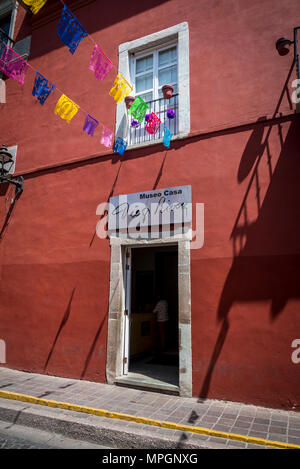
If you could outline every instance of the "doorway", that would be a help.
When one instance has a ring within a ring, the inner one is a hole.
[[[150,385],[165,386],[179,386],[179,355],[178,332],[178,248],[176,244],[171,246],[141,247],[131,248],[131,264],[130,283],[127,287],[130,291],[128,327],[127,374],[128,378],[137,379]],[[153,313],[157,306],[160,312]],[[167,319],[162,324],[161,319]]]
[[[137,388],[147,388],[161,392],[165,392],[187,397],[192,396],[192,354],[191,331],[191,286],[190,263],[190,240],[185,236],[176,240],[172,237],[165,237],[161,240],[132,240],[126,237],[122,238],[110,236],[111,253],[109,303],[107,342],[106,375],[108,384],[115,384]],[[163,353],[156,349],[158,338],[158,332],[153,321],[152,305],[160,283],[166,289],[171,290],[174,294],[169,300],[170,304],[168,313],[171,318],[167,327],[168,343],[166,349]],[[139,347],[139,340],[145,347],[147,343],[147,350],[134,351],[133,347]],[[147,320],[142,320],[142,313],[148,314]],[[160,364],[153,363],[158,356]],[[161,367],[159,375],[155,372],[159,370],[153,367]],[[145,285],[150,283],[150,291]],[[132,345],[129,343],[132,336]],[[172,333],[168,333],[171,327]],[[132,311],[136,316],[131,315]]]

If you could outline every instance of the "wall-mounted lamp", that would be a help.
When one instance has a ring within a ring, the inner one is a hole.
[[[12,156],[7,149],[7,148],[4,144],[0,149],[0,184],[3,183],[10,183],[16,186],[16,195],[17,195],[21,194],[23,190],[24,179],[22,176],[16,177],[18,178],[13,178],[6,166],[10,163],[12,167],[13,163],[13,158]]]
[[[276,43],[276,48],[279,54],[279,55],[283,56],[289,53],[290,45],[294,43],[293,42],[283,37],[279,39],[278,39]]]
[[[276,41],[276,48],[279,54],[279,55],[283,56],[288,54],[290,49],[290,47],[293,43],[294,47],[294,55],[296,66],[297,79],[300,79],[299,66],[299,62],[298,45],[297,32],[299,28],[300,30],[300,26],[298,26],[294,28],[294,40],[292,41],[286,38],[282,37]]]

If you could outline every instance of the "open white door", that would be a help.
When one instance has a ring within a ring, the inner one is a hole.
[[[129,364],[130,342],[130,324],[131,302],[131,248],[126,248],[125,252],[124,265],[125,269],[124,270],[124,276],[125,280],[124,284],[125,290],[125,299],[124,306],[125,304],[124,315],[124,335],[123,366],[123,374],[126,375],[128,374]]]

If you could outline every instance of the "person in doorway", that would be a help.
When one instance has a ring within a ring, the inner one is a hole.
[[[156,314],[156,319],[158,327],[159,332],[160,346],[160,351],[164,351],[166,347],[166,326],[168,319],[168,305],[167,301],[161,298],[161,296],[157,296],[157,302],[153,311],[154,314]]]

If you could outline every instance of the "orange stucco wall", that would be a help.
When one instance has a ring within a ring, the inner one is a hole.
[[[198,396],[239,401],[296,410],[300,408],[300,366],[291,362],[292,340],[300,337],[300,250],[299,183],[300,177],[299,138],[300,122],[286,93],[282,94],[293,60],[292,53],[282,58],[276,53],[275,42],[281,36],[291,37],[300,10],[297,0],[218,0],[159,0],[151,2],[135,1],[118,5],[118,9],[104,8],[103,2],[93,2],[74,11],[77,17],[113,62],[118,63],[118,45],[185,21],[189,24],[190,46],[191,134],[189,138],[172,143],[168,152],[161,146],[126,151],[124,157],[114,155],[101,146],[98,138],[91,138],[82,132],[83,114],[78,113],[69,125],[53,113],[59,95],[52,94],[43,107],[31,96],[34,74],[29,70],[24,86],[7,79],[7,104],[0,104],[0,127],[1,143],[18,146],[16,173],[25,175],[24,191],[15,206],[0,242],[1,270],[0,338],[5,339],[7,348],[7,367],[105,382],[106,348],[110,258],[109,241],[95,237],[97,205],[114,195],[174,186],[192,184],[193,203],[205,203],[205,240],[203,248],[191,250],[193,394]],[[31,64],[73,100],[109,127],[114,129],[115,105],[108,93],[114,77],[99,83],[88,69],[92,43],[86,38],[72,56],[56,35],[57,19],[47,20],[47,10],[32,21],[20,7],[16,30],[17,40],[32,31]],[[3,189],[0,201],[1,227],[5,221],[8,192]],[[296,77],[293,69],[286,89],[292,94],[290,82]]]

